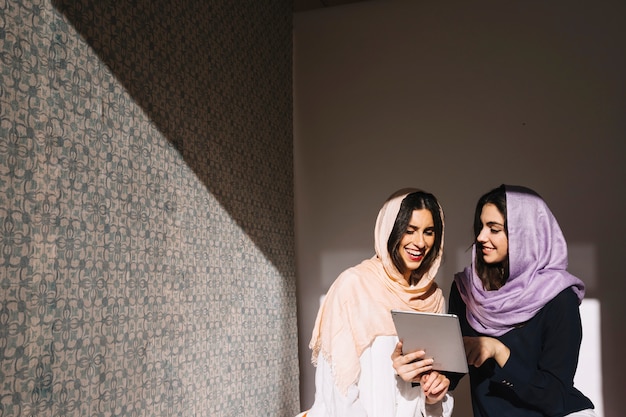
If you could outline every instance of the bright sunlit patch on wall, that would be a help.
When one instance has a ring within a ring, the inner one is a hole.
[[[583,337],[580,349],[580,353],[578,366],[574,381],[577,388],[592,400],[595,406],[595,410],[598,417],[603,417],[601,341],[601,308],[599,299],[585,298],[581,304],[580,309],[583,331]],[[585,282],[587,296],[597,290],[598,283],[596,247],[589,243],[576,242],[568,244],[569,263],[568,270]]]
[[[583,331],[583,337],[580,352],[579,362],[574,381],[576,388],[585,394],[594,404],[597,417],[603,417],[603,411],[601,353],[601,329],[600,305],[599,301],[595,299],[584,299],[580,307],[581,316]]]

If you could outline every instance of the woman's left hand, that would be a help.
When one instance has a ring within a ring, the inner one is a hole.
[[[427,405],[428,404],[433,404],[442,400],[448,391],[450,380],[445,376],[436,371],[432,371],[422,375],[420,379],[420,384],[425,395]]]

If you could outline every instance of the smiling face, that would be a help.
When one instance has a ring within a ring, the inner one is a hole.
[[[505,218],[495,205],[491,203],[486,203],[482,209],[480,219],[482,226],[476,240],[478,248],[481,252],[485,263],[490,264],[500,263],[506,259],[508,252],[508,238],[505,229]]]
[[[431,249],[435,241],[435,228],[432,215],[430,211],[426,209],[413,210],[412,215],[406,230],[400,242],[398,249],[399,254],[405,265],[405,269],[403,274],[409,283],[412,272],[418,269],[425,257]]]

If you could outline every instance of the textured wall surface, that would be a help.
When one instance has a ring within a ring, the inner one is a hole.
[[[54,415],[77,416],[292,416],[299,409],[293,222],[292,103],[291,81],[292,18],[290,1],[225,1],[0,0],[0,416]]]

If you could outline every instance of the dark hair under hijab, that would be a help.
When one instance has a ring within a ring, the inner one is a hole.
[[[485,194],[477,202],[474,219],[474,239],[476,246],[476,260],[475,269],[482,282],[485,289],[490,290],[496,290],[503,286],[508,278],[509,274],[509,259],[508,254],[504,261],[496,264],[489,264],[485,263],[483,254],[480,249],[480,245],[476,240],[481,231],[483,226],[481,220],[482,209],[487,204],[493,204],[504,218],[504,230],[508,239],[506,199],[505,185],[501,185]]]
[[[414,210],[426,209],[430,212],[433,218],[435,236],[435,240],[433,246],[426,256],[417,270],[412,273],[411,280],[411,284],[418,282],[424,272],[428,271],[441,250],[441,244],[443,236],[443,221],[440,206],[435,196],[429,193],[421,191],[417,191],[407,195],[402,202],[392,230],[387,243],[387,249],[394,264],[400,273],[404,273],[406,268],[405,264],[399,252],[400,243],[403,237],[406,232]]]

